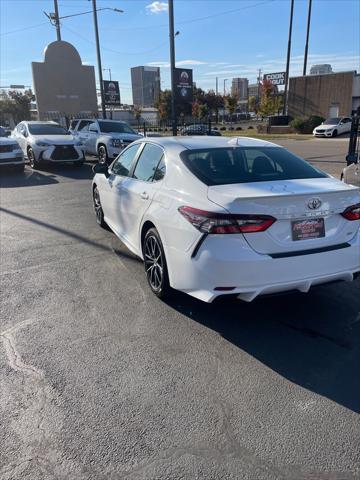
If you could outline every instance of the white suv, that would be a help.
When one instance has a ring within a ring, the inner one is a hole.
[[[24,154],[28,158],[30,165],[33,169],[38,168],[45,162],[57,163],[62,162],[70,162],[76,165],[82,165],[84,162],[84,156],[83,147],[80,141],[72,135],[64,128],[55,122],[37,121],[23,121],[17,125],[15,129],[12,133],[12,137],[18,142]]]
[[[86,154],[94,155],[98,157],[100,163],[110,163],[117,157],[121,150],[137,139],[142,138],[142,136],[135,132],[126,122],[113,120],[91,119],[80,119],[76,120],[72,120],[70,130],[72,134],[77,136],[84,146]]]

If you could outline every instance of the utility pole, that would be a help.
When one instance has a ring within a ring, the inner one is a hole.
[[[304,58],[303,75],[306,76],[307,64],[308,50],[309,38],[310,28],[311,14],[312,4],[312,0],[309,0],[308,9],[307,27],[306,42],[305,49]]]
[[[176,88],[175,81],[175,45],[174,22],[174,17],[173,0],[168,0],[169,12],[169,26],[170,48],[170,59],[171,81],[171,112],[172,128],[172,132],[173,136],[177,136],[177,121],[176,116],[175,93]]]
[[[61,41],[61,35],[60,24],[59,15],[58,4],[58,0],[54,0],[55,19],[55,24],[57,36],[57,41]]]
[[[216,77],[216,89],[215,92],[216,90],[216,95],[218,95],[218,77]]]
[[[289,78],[289,67],[290,63],[291,45],[292,32],[293,18],[294,4],[294,0],[291,0],[290,18],[288,44],[287,57],[286,69],[285,80],[284,98],[283,115],[286,115],[287,107],[287,97]]]
[[[226,95],[226,83],[228,79],[224,79],[224,98]]]
[[[100,50],[99,33],[98,28],[97,11],[96,0],[92,0],[93,10],[94,27],[95,31],[96,47],[97,53],[98,73],[100,85],[101,98],[102,118],[106,120],[106,111],[104,94],[103,81],[102,71],[101,58]]]
[[[258,102],[260,102],[260,89],[261,75],[262,71],[259,67],[258,74]]]

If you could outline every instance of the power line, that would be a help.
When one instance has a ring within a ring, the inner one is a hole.
[[[137,55],[154,52],[154,51],[158,50],[163,46],[168,44],[168,40],[166,40],[159,45],[149,50],[142,51],[138,52],[121,52],[107,47],[101,46],[102,50],[108,51],[114,53],[122,55]],[[90,40],[82,35],[66,26],[62,25],[62,27],[69,31],[83,40],[89,43],[94,45],[94,42]]]
[[[222,16],[244,10],[253,8],[276,1],[277,0],[264,0],[264,1],[254,4],[241,7],[234,9],[221,12],[214,14],[181,21],[175,23],[178,25],[183,25],[192,23],[213,18],[220,16]],[[168,27],[168,24],[161,24],[159,25],[150,26],[130,27],[122,27],[121,29],[122,31],[135,30],[143,30],[161,28]],[[48,24],[47,22],[27,27],[7,32],[2,33],[1,36],[3,36],[35,28]]]
[[[11,34],[20,32],[31,29],[46,25],[50,25],[49,24],[48,22],[44,22],[39,24],[23,28],[10,31],[2,33],[1,32],[1,36],[3,36]]]
[[[176,25],[183,25],[196,22],[213,18],[225,15],[252,8],[277,1],[278,0],[264,0],[256,4],[249,5],[230,10],[225,11],[214,14],[181,21],[176,21]],[[151,26],[129,27],[122,27],[121,30],[137,30],[150,29],[168,27],[168,24],[161,24],[159,25]]]

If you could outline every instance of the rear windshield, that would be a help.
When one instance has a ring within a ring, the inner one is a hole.
[[[69,133],[67,130],[59,125],[55,124],[47,124],[43,123],[45,124],[28,124],[28,128],[30,133],[33,135],[68,135]]]
[[[207,185],[219,185],[284,180],[318,178],[324,178],[329,177],[325,173],[315,168],[306,162],[283,148],[273,147],[236,147],[234,148],[224,148],[193,150],[189,150],[183,151],[180,155],[184,163],[194,175]]]
[[[115,122],[103,122],[99,121],[100,131],[104,133],[124,133],[135,134],[136,132],[129,126],[125,123]]]

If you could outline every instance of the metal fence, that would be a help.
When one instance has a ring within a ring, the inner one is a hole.
[[[237,120],[236,122],[226,122],[216,123],[215,118],[209,117],[201,119],[189,116],[178,118],[177,131],[179,135],[183,134],[188,135],[215,135],[222,132],[229,131],[240,131],[244,129],[255,129],[257,125],[264,123],[260,120],[250,119]],[[172,123],[170,119],[152,119],[140,117],[139,119],[132,118],[126,122],[136,131],[145,135],[155,136],[172,135]],[[40,120],[49,121],[54,121],[69,129],[72,120],[77,119],[86,118],[101,119],[101,115],[94,113],[81,113],[67,114],[60,112],[49,112],[41,115]]]

